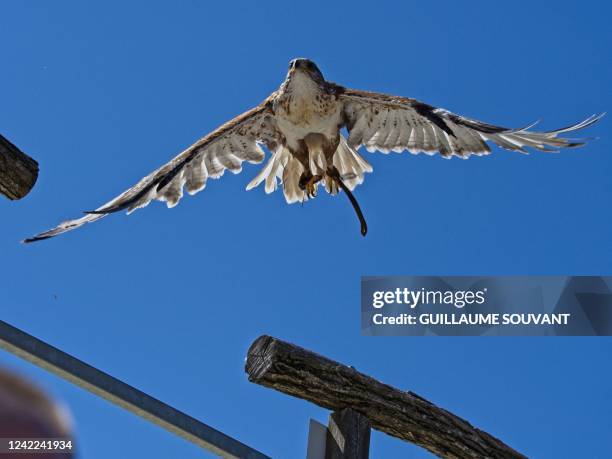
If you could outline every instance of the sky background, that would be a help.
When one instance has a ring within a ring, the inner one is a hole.
[[[329,412],[308,403],[247,382],[242,368],[249,344],[261,334],[273,335],[341,361],[396,387],[414,391],[498,437],[532,458],[612,458],[610,438],[612,341],[608,338],[377,338],[360,336],[359,285],[360,275],[611,274],[612,135],[610,115],[584,133],[601,138],[578,150],[527,155],[498,150],[488,157],[448,161],[438,157],[363,153],[376,169],[355,192],[371,227],[364,240],[347,199],[323,195],[305,205],[286,205],[281,193],[266,196],[262,189],[243,191],[260,166],[246,165],[241,175],[228,174],[171,210],[158,202],[128,217],[122,214],[49,241],[24,247],[18,241],[105,202],[223,122],[259,103],[283,81],[289,59],[303,55],[316,61],[327,79],[352,87],[408,96],[481,120],[516,127],[541,118],[543,130],[560,127],[612,108],[611,9],[608,2],[355,2],[123,2],[1,2],[0,51],[2,56],[0,132],[40,162],[40,179],[30,195],[17,203],[0,198],[0,318],[34,335],[275,458],[304,458],[309,417],[325,423]],[[71,408],[83,458],[208,458],[198,447],[2,351],[0,364],[30,376]],[[372,437],[372,458],[429,458],[428,452],[375,431]]]

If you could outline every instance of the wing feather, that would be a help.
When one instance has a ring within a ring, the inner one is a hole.
[[[526,148],[534,148],[545,152],[556,151],[560,148],[568,148],[582,146],[589,139],[577,139],[557,137],[561,134],[585,128],[597,122],[604,114],[594,115],[579,123],[551,131],[531,131],[534,124],[518,129],[511,129],[482,122],[457,115],[444,109],[434,107],[413,99],[344,88],[340,96],[344,104],[345,125],[349,132],[348,142],[353,149],[363,145],[371,152],[378,150],[384,153],[407,151],[416,154],[423,152],[430,154],[438,152],[444,157],[449,158],[453,156],[467,158],[471,155],[484,155],[490,153],[489,141],[505,149],[527,153]]]
[[[266,101],[259,106],[235,118],[201,139],[170,161],[142,179],[135,185],[105,204],[81,218],[64,222],[54,228],[27,239],[22,242],[32,242],[49,238],[80,227],[87,223],[96,221],[111,213],[126,209],[128,213],[146,206],[153,200],[166,201],[168,208],[177,205],[183,195],[183,190],[185,186],[189,194],[194,194],[205,188],[208,178],[220,178],[227,169],[237,174],[241,171],[243,162],[260,163],[264,158],[264,153],[260,146],[262,144],[271,149],[275,149],[280,140],[273,117]]]

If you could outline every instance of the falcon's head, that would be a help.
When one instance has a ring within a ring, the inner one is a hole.
[[[317,66],[314,62],[308,59],[304,58],[297,58],[290,61],[288,70],[287,79],[290,79],[294,74],[299,73],[307,76],[318,83],[321,83],[325,81],[323,76],[321,72]]]

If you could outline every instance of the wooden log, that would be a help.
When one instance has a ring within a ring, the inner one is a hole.
[[[462,459],[488,458],[501,459],[526,458],[491,435],[474,427],[470,423],[435,405],[412,392],[406,392],[382,383],[347,366],[292,344],[264,335],[255,340],[249,349],[245,369],[250,381],[312,402],[327,409],[338,411],[349,407],[367,417],[374,428],[393,436],[416,444],[443,458]]]
[[[371,428],[369,420],[363,415],[349,408],[331,413],[329,419],[327,435],[325,459],[369,459],[370,434]]]
[[[0,134],[0,193],[12,200],[17,200],[26,196],[33,187],[37,180],[39,168],[37,162],[22,152],[4,137]]]

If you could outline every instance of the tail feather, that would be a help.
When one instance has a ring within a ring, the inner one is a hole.
[[[286,148],[281,146],[274,153],[267,163],[252,181],[248,184],[246,189],[250,190],[265,182],[265,190],[267,194],[276,190],[279,183],[282,185],[285,198],[288,204],[305,201],[309,198],[304,191],[299,188],[299,179],[304,170],[303,165]],[[345,138],[341,135],[340,142],[333,158],[333,165],[337,168],[344,183],[351,190],[363,182],[365,173],[373,171],[372,166],[354,149],[349,146]],[[326,170],[324,154],[313,155],[310,166],[312,174],[319,174]],[[336,194],[338,190],[337,184],[327,177],[319,183],[331,194]]]
[[[287,203],[291,204],[292,203],[301,202],[307,199],[307,195],[299,186],[299,180],[303,170],[303,166],[298,160],[293,157],[290,157],[284,169],[283,174],[282,182],[284,195]]]
[[[350,147],[345,138],[341,136],[339,145],[333,159],[334,165],[337,168],[344,183],[351,191],[358,185],[363,183],[365,172],[371,173],[373,169],[371,165],[354,149]]]

